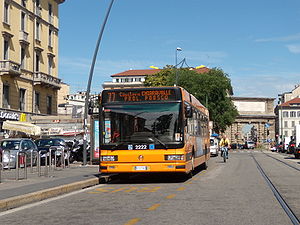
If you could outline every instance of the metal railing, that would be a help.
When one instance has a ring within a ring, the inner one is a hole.
[[[16,180],[20,180],[20,168],[23,167],[24,169],[24,175],[23,179],[27,179],[27,156],[25,152],[18,151],[16,157]]]
[[[28,171],[31,174],[37,174],[38,177],[45,176],[49,176],[55,171],[62,170],[66,168],[70,167],[70,162],[69,158],[70,154],[70,151],[65,151],[61,148],[50,148],[49,151],[36,151],[32,150],[27,152],[22,151],[18,151],[15,153],[9,150],[3,150],[0,159],[0,183],[6,179],[10,180],[14,180],[27,179],[28,175]]]
[[[65,152],[64,149],[58,148],[50,148],[48,152],[43,151],[39,151],[38,154],[38,166],[37,164],[38,172],[38,176],[49,176],[52,171],[56,170],[62,170],[65,168],[70,167],[70,161],[69,159],[70,153],[69,151]],[[42,159],[44,159],[44,169],[42,169]]]

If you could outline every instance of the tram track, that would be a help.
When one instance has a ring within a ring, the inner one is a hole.
[[[263,154],[279,162],[280,162],[285,165],[290,167],[291,168],[296,169],[294,170],[300,171],[300,169],[295,166],[294,166],[279,159],[268,154],[264,152],[262,152]]]
[[[290,219],[293,225],[300,225],[300,221],[286,201],[284,199],[278,190],[272,182],[261,166],[259,162],[258,162],[252,152],[251,155],[253,159],[256,164],[258,169],[262,176],[263,177],[270,188],[283,209],[286,213],[287,215]]]

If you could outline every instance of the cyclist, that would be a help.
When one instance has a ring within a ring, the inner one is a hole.
[[[230,146],[230,142],[228,138],[227,138],[225,134],[223,134],[222,138],[219,144],[221,148],[221,158],[223,154],[223,150],[226,151],[227,155],[226,153],[227,158],[226,156],[227,160],[228,158],[228,149]]]

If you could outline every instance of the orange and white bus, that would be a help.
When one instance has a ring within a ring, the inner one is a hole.
[[[151,88],[139,88],[103,90],[100,101],[100,171],[103,173],[133,173],[170,172],[191,174],[194,168],[201,165],[206,168],[210,157],[209,144],[209,115],[208,111],[196,98],[181,87],[155,87]]]

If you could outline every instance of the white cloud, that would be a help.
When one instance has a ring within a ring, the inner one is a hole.
[[[300,33],[295,34],[286,36],[278,37],[264,38],[256,39],[255,42],[284,42],[291,41],[300,40]]]
[[[295,53],[296,54],[300,53],[300,44],[289,44],[291,45],[286,45],[286,46],[291,53]]]

